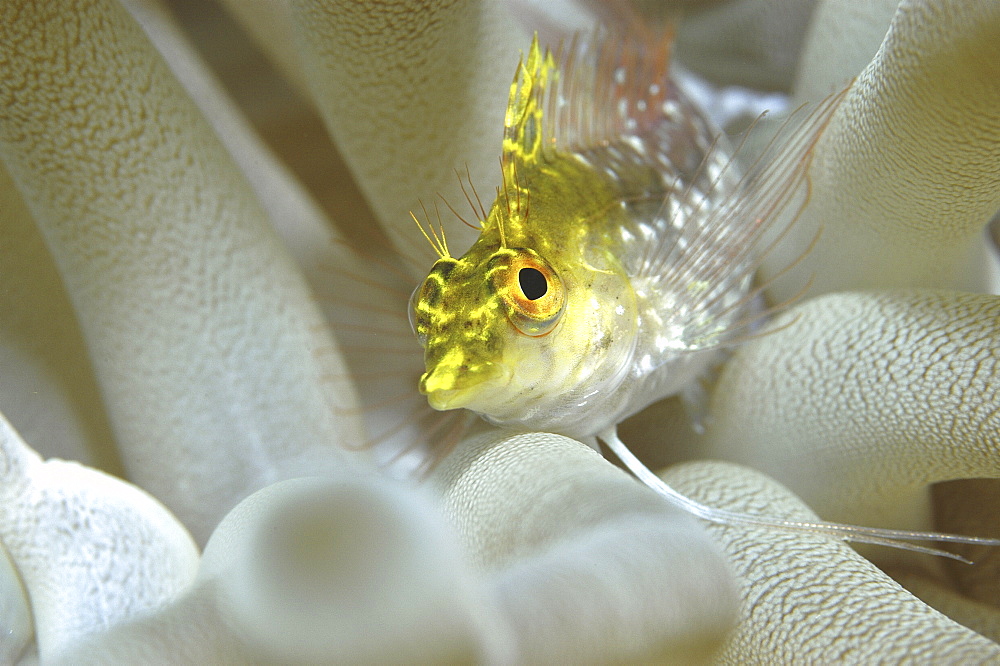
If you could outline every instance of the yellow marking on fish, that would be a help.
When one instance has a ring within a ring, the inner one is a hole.
[[[518,69],[510,88],[508,106],[505,116],[505,127],[508,131],[502,144],[505,154],[513,155],[526,164],[537,161],[542,154],[543,142],[542,123],[543,117],[542,94],[558,74],[554,56],[547,50],[542,52],[536,36],[532,42],[526,62],[519,63]],[[546,137],[551,141],[555,137]]]

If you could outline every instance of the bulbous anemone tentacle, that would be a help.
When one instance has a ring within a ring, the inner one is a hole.
[[[432,475],[434,484],[443,495],[447,512],[457,527],[473,563],[483,572],[515,631],[520,662],[543,663],[568,660],[577,663],[603,663],[614,660],[673,659],[685,664],[716,651],[730,627],[736,600],[730,570],[695,519],[669,505],[579,442],[557,435],[492,432],[470,439],[444,460]]]
[[[139,488],[104,473],[73,462],[57,460],[43,461],[0,416],[0,538],[23,582],[29,601],[39,659],[46,664],[80,641],[139,614],[157,611],[174,600],[194,579],[198,564],[198,551],[188,532],[161,504]]]
[[[471,571],[453,533],[426,495],[372,474],[364,478],[331,479],[301,478],[274,484],[247,499],[223,521],[207,545],[200,575],[203,582],[216,581],[224,618],[258,654],[271,656],[266,660],[324,662],[333,655],[352,663],[501,663],[509,659],[510,635],[479,577]]]
[[[61,663],[125,663],[170,660],[188,663],[324,663],[334,658],[343,663],[510,663],[510,635],[479,577],[469,571],[451,533],[426,496],[372,474],[353,478],[298,478],[275,483],[246,498],[221,521],[205,548],[197,579],[168,605],[73,644]]]
[[[1000,103],[996,64],[1000,59],[1000,6],[996,3],[967,3],[960,0],[907,0],[901,3],[878,52],[854,83],[817,146],[811,167],[812,197],[784,247],[765,260],[766,274],[781,271],[810,244],[818,227],[823,232],[807,263],[796,268],[799,279],[785,279],[774,292],[779,300],[792,294],[813,275],[812,294],[848,289],[918,286],[984,291],[991,287],[983,229],[1000,207]],[[855,49],[854,39],[839,40],[842,49]],[[814,73],[807,68],[800,71],[799,79],[810,80]],[[826,81],[830,75],[821,70],[815,76]]]
[[[930,662],[982,663],[1000,658],[1000,646],[951,620],[918,600],[885,574],[841,542],[822,536],[781,534],[775,531],[712,525],[707,528],[723,547],[743,580],[753,581],[742,588],[742,616],[737,630],[727,643],[718,663],[776,662],[781,663],[818,663],[900,661],[916,658]],[[816,515],[779,484],[752,470],[725,463],[703,462],[680,465],[661,475],[667,483],[703,503],[739,512],[754,512],[801,521],[815,520]]]
[[[372,207],[398,249],[413,255],[414,239],[409,210],[420,210],[419,199],[429,200],[439,193],[452,203],[465,202],[454,170],[468,168],[474,184],[498,182],[496,151],[502,128],[511,72],[516,68],[518,43],[526,47],[529,41],[517,30],[503,2],[450,2],[418,5],[406,0],[374,4],[298,0],[294,5],[294,14],[302,40],[301,55],[317,107]],[[453,243],[458,256],[476,239],[473,230],[455,225]]]
[[[56,7],[27,2],[3,3],[0,36],[5,45],[0,98],[0,152],[51,248],[79,317],[129,475],[167,503],[202,540],[222,515],[243,496],[272,480],[304,471],[335,470],[349,463],[333,444],[342,439],[361,440],[355,420],[335,417],[330,404],[353,405],[353,395],[346,381],[334,386],[328,378],[343,374],[333,342],[299,273],[279,243],[240,173],[135,23],[118,4],[103,0]]]
[[[935,290],[836,293],[802,303],[773,324],[786,327],[743,346],[725,368],[714,393],[711,419],[706,435],[708,454],[753,464],[789,486],[827,520],[887,526],[906,522],[911,529],[926,520],[924,490],[929,483],[958,478],[997,477],[1000,473],[1000,345],[1000,297]]]

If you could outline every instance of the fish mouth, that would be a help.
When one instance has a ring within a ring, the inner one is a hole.
[[[428,403],[436,410],[441,411],[463,408],[471,402],[472,398],[471,392],[453,389],[451,390],[441,389],[427,394]]]
[[[425,395],[431,407],[439,411],[467,408],[479,399],[488,388],[495,388],[510,379],[510,373],[501,365],[490,361],[470,367],[448,368],[439,367],[424,373],[420,381],[420,392]]]

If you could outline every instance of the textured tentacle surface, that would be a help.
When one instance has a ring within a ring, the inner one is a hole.
[[[419,6],[401,0],[375,4],[303,0],[295,3],[296,20],[303,39],[302,54],[315,99],[327,125],[382,224],[400,249],[413,248],[413,228],[408,212],[420,210],[419,198],[431,203],[437,192],[453,203],[465,201],[453,170],[468,167],[476,186],[498,184],[497,155],[510,77],[517,63],[517,44],[527,45],[502,3],[453,1]],[[463,251],[477,236],[472,230],[455,225],[453,249]]]
[[[540,663],[564,660],[580,663],[657,658],[688,662],[711,654],[730,628],[733,586],[730,571],[694,519],[662,502],[657,496],[599,457],[592,449],[562,436],[539,434],[512,435],[493,432],[468,441],[444,461],[434,473],[434,483],[443,494],[446,511],[456,525],[472,560],[487,576],[517,636],[519,662]]]
[[[794,323],[743,347],[726,367],[715,394],[707,440],[714,454],[755,464],[789,486],[825,517],[838,521],[886,524],[896,511],[917,512],[917,498],[928,483],[950,479],[1000,475],[1000,393],[1000,297],[931,290],[832,294],[803,303],[774,324]],[[823,481],[837,477],[836,485]]]
[[[944,613],[951,618],[995,642],[1000,641],[1000,610],[994,602],[975,599],[974,590],[958,590],[946,577],[930,574],[924,570],[901,567],[887,567],[885,571],[923,602]],[[978,563],[971,567],[964,565],[966,569],[974,569],[979,567]],[[991,583],[983,581],[983,587],[989,588]],[[991,572],[994,581],[996,569],[994,566]]]
[[[719,541],[746,582],[742,590],[742,615],[739,627],[726,646],[719,663],[861,663],[905,661],[979,663],[1000,658],[1000,646],[949,619],[918,600],[880,570],[845,545],[829,538],[728,527],[710,526],[709,530]],[[722,463],[693,463],[677,467],[662,476],[665,481],[702,502],[732,510],[778,514],[793,520],[814,520],[815,515],[783,487],[754,471]]]
[[[198,552],[188,532],[157,500],[130,484],[77,463],[58,460],[43,461],[0,416],[0,538],[21,578],[30,601],[39,658],[45,663],[89,635],[96,634],[138,614],[158,610],[176,598],[193,580],[198,566]]]
[[[353,421],[334,418],[331,403],[353,404],[349,384],[323,379],[341,372],[334,346],[299,274],[269,228],[259,206],[234,165],[131,18],[111,1],[79,2],[74,11],[31,3],[5,3],[0,23],[4,45],[0,151],[53,251],[79,316],[130,475],[176,510],[198,537],[204,540],[217,520],[243,496],[272,480],[305,470],[334,469],[346,463],[333,446],[340,438],[360,439]]]
[[[771,256],[764,266],[772,272],[782,269],[808,245],[819,227],[823,233],[806,266],[798,268],[800,279],[783,282],[791,293],[814,274],[812,293],[857,288],[916,286],[985,290],[988,286],[982,230],[1000,207],[1000,86],[996,85],[1000,55],[1000,5],[989,3],[906,1],[899,6],[877,55],[855,81],[817,147],[811,168],[812,198],[792,234],[794,240],[782,251]],[[841,40],[844,49],[853,48],[853,40]],[[812,75],[807,69],[798,76],[808,79]]]
[[[352,479],[302,478],[278,482],[250,496],[225,517],[206,546],[197,580],[171,605],[74,646],[64,663],[115,663],[137,659],[159,661],[166,655],[192,663],[322,663],[334,656],[342,663],[428,664],[441,663],[508,663],[511,638],[478,578],[468,570],[450,532],[425,496],[373,476]]]

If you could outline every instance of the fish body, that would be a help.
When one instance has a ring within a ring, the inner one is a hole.
[[[701,504],[670,487],[644,465],[617,436],[617,423],[655,401],[690,387],[724,345],[762,316],[748,311],[758,290],[751,283],[759,262],[808,202],[808,169],[815,144],[846,91],[831,96],[765,148],[742,175],[733,165],[733,153],[716,139],[717,131],[671,82],[667,71],[669,39],[634,41],[600,34],[571,46],[565,58],[542,53],[536,39],[510,90],[501,163],[504,183],[488,213],[482,210],[481,235],[464,256],[452,258],[442,235],[431,242],[441,256],[411,298],[411,322],[424,349],[425,371],[419,383],[431,406],[440,410],[467,409],[500,426],[560,433],[594,443],[600,438],[636,477],[673,504],[707,521],[832,536],[965,560],[961,556],[909,541],[932,540],[998,546],[998,539],[780,519],[729,511]]]
[[[643,44],[600,34],[573,44],[564,57],[541,51],[536,39],[511,88],[501,163],[504,183],[481,225],[481,236],[463,257],[441,256],[412,298],[414,327],[426,353],[420,388],[435,409],[467,408],[498,425],[588,438],[657,400],[680,391],[704,370],[747,309],[754,255],[741,245],[753,240],[753,222],[721,214],[742,184],[719,132],[673,83],[668,74],[669,38]]]

